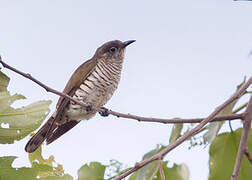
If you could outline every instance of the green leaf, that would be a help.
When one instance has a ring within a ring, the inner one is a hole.
[[[175,141],[181,136],[181,132],[183,127],[183,124],[174,124],[172,130],[171,137],[170,135],[169,143],[173,143]]]
[[[19,94],[10,95],[10,93],[6,90],[9,82],[9,78],[0,71],[0,87],[2,91],[0,91],[0,108],[1,106],[0,113],[0,144],[7,144],[14,143],[15,140],[19,140],[23,138],[33,131],[37,129],[41,124],[50,111],[49,106],[51,103],[51,101],[39,101],[31,104],[24,107],[18,108],[14,108],[10,106],[17,100],[24,99],[26,98]]]
[[[7,89],[9,78],[1,72],[0,73],[0,134],[0,143],[4,144],[8,143],[12,143],[16,140],[20,140],[39,127],[49,112],[49,106],[51,103],[51,101],[39,101],[26,106],[25,107],[17,108],[10,107],[16,100],[25,99],[25,97],[21,95],[17,94],[11,96]],[[12,164],[16,157],[12,156],[4,157],[0,157],[0,180],[34,180],[38,178],[44,180],[72,180],[73,178],[69,175],[64,173],[63,167],[59,163],[57,167],[53,167],[54,157],[50,155],[49,159],[44,159],[41,154],[41,146],[37,151],[29,154],[29,158],[32,165],[32,168],[25,167],[17,168],[13,168]]]
[[[7,76],[3,73],[0,71],[0,93],[2,91],[6,91],[7,89],[8,83],[9,85],[9,80],[10,80],[8,76]]]
[[[71,180],[73,179],[70,175],[66,174],[58,174],[54,167],[51,166],[46,164],[39,164],[35,162],[33,163],[31,168],[25,167],[17,168],[13,168],[12,165],[13,161],[18,157],[12,156],[8,156],[6,157],[0,157],[0,180],[34,180],[38,178],[44,180]]]
[[[37,150],[32,153],[30,153],[28,154],[30,163],[33,164],[33,162],[38,162],[39,164],[43,164],[45,161],[43,157],[42,156],[42,150],[41,145]]]
[[[32,180],[36,179],[37,174],[37,170],[36,169],[26,168],[25,167],[21,168],[14,168],[11,166],[13,162],[16,158],[17,157],[12,156],[8,156],[6,157],[0,157],[0,180]]]
[[[209,151],[210,157],[209,163],[210,171],[209,180],[223,179],[230,179],[234,166],[235,161],[237,154],[238,148],[239,146],[242,129],[238,129],[232,133],[224,133],[217,136],[212,143],[210,147],[210,153]],[[252,175],[252,167],[247,158],[244,155],[241,165],[241,169],[239,175],[239,179],[243,180],[247,179],[251,179]],[[248,142],[248,149],[251,154],[252,152],[252,134],[250,130],[250,132]]]
[[[37,150],[32,153],[29,153],[29,159],[32,166],[34,162],[41,164],[46,164],[53,167],[53,162],[55,162],[54,158],[55,157],[51,155],[48,159],[44,159],[42,155],[42,150],[41,145]],[[63,174],[63,171],[62,172]]]
[[[130,177],[130,180],[152,180],[156,174],[159,168],[158,161],[153,161],[142,168],[140,169],[136,172]],[[164,147],[165,146],[162,146],[158,145],[155,149],[147,153],[143,156],[143,160],[147,159],[161,151]]]
[[[189,171],[188,167],[184,164],[179,165],[175,164],[171,168],[167,167],[167,163],[169,162],[166,161],[162,163],[163,171],[164,169],[165,179],[168,180],[189,180]],[[155,180],[162,180],[160,175],[160,171],[158,171],[156,178],[153,179]]]
[[[105,166],[98,162],[91,162],[90,165],[88,165],[86,164],[81,167],[78,171],[78,180],[102,180],[104,179],[104,175],[106,166]]]
[[[66,174],[58,174],[54,167],[50,166],[51,165],[43,164],[33,163],[32,168],[37,170],[37,178],[38,176],[40,180],[71,180],[73,179],[70,175]]]
[[[0,127],[0,143],[3,144],[10,143],[14,143],[14,140],[19,140],[23,138],[33,131],[37,129],[41,124],[50,111],[49,108],[50,103],[51,105],[51,101],[38,101],[27,106],[20,108],[15,109],[9,106],[4,108],[5,110],[0,112],[0,123],[3,127]],[[0,97],[0,105],[1,103],[1,95]],[[4,128],[3,125],[7,125]]]
[[[71,176],[67,174],[63,176],[46,177],[44,178],[39,178],[39,180],[73,180],[72,176]]]
[[[0,157],[0,169],[4,168],[5,167],[11,167],[12,162],[18,157],[14,156],[7,156],[5,157]]]
[[[25,99],[25,97],[19,94],[15,94],[11,96],[8,91],[4,91],[0,92],[0,107],[1,105],[0,114],[1,112],[0,116],[4,116],[1,114],[4,113],[4,112],[9,110],[12,109],[10,106],[11,105],[17,100]]]
[[[129,180],[136,180],[137,172],[133,173],[130,177]]]
[[[51,156],[47,159],[43,158],[42,154],[42,150],[41,145],[35,152],[31,153],[29,153],[29,159],[31,164],[33,168],[37,168],[40,167],[38,174],[38,176],[45,178],[54,178],[54,176],[64,177],[66,176],[67,178],[66,174],[64,174],[63,166],[61,164],[57,164],[57,168],[56,166],[55,168],[53,163],[55,162],[54,157],[55,156]]]
[[[204,141],[205,145],[207,143],[211,143],[214,139],[218,133],[220,129],[225,122],[224,121],[222,122],[214,122],[210,123],[207,129],[207,131],[203,136]],[[233,107],[234,107],[237,102],[237,100],[234,101],[221,111],[217,116],[229,115],[232,114]]]

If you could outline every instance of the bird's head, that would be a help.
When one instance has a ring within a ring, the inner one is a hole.
[[[135,42],[135,40],[131,40],[123,42],[118,40],[113,40],[115,41],[110,41],[104,44],[96,50],[96,52],[94,56],[97,60],[101,59],[105,59],[106,61],[113,62],[122,62],[124,57],[125,48],[130,44],[134,42]]]

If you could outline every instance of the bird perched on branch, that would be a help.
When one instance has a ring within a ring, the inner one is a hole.
[[[75,126],[82,120],[87,120],[93,117],[97,111],[96,109],[106,104],[113,94],[117,87],[119,82],[124,58],[125,48],[136,40],[131,40],[123,42],[116,40],[105,43],[97,49],[93,57],[78,67],[69,80],[63,92],[64,93],[85,104],[86,107],[81,106],[64,97],[60,97],[56,106],[56,110],[48,120],[32,138],[28,142],[25,147],[26,152],[32,153],[46,140],[47,144],[51,143],[71,129]]]

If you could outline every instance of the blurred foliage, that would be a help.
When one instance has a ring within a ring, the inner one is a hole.
[[[160,171],[159,162],[157,161],[153,161],[140,169],[134,173],[130,176],[129,180],[162,180],[160,175]],[[174,164],[173,167],[169,168],[168,165],[167,167],[168,161],[162,161],[162,166],[165,176],[166,180],[189,180],[189,172],[188,167],[184,164],[178,165]],[[156,148],[147,153],[143,156],[143,160],[147,159],[156,154],[165,148],[165,146],[159,145]]]
[[[175,164],[171,167],[169,167],[167,166],[168,162],[167,161],[163,161],[162,166],[164,172],[165,178],[165,180],[189,180],[189,171],[188,167],[184,164],[179,165]],[[137,176],[137,173],[132,174],[129,179],[130,180],[137,180],[137,178],[140,180],[162,180],[161,176],[160,175],[159,167],[158,166],[158,171],[153,175],[155,176],[150,176],[146,175],[142,177],[141,176]]]
[[[210,147],[210,152],[209,150],[210,158],[209,163],[210,171],[209,180],[216,180],[221,179],[225,180],[226,179],[230,179],[234,166],[235,161],[239,146],[242,129],[237,129],[236,131],[229,133],[223,133],[217,136],[213,141]],[[243,180],[247,180],[251,179],[252,175],[252,167],[250,163],[246,157],[244,155],[242,162],[240,171],[239,175],[239,179]],[[251,154],[252,152],[252,133],[251,130],[248,139],[248,149]]]
[[[24,99],[26,98],[19,94],[11,95],[7,90],[8,85],[10,80],[7,76],[0,71],[0,126],[0,144],[8,144],[15,142],[13,141],[22,139],[29,134],[38,128],[41,124],[50,111],[49,106],[51,103],[51,101],[39,101],[23,107],[19,108],[14,108],[10,106],[17,100]],[[50,155],[49,159],[43,159],[41,152],[41,146],[38,150],[33,153],[29,154],[29,159],[31,163],[31,168],[27,167],[15,168],[11,167],[13,162],[17,157],[14,156],[0,157],[0,180],[33,180],[38,178],[44,180],[70,180],[73,178],[69,175],[65,175],[63,169],[62,165],[59,164],[55,167],[53,167],[54,157]]]
[[[9,83],[10,79],[9,77],[0,71],[0,92],[3,91],[7,91],[7,87]]]
[[[9,156],[5,157],[0,157],[0,179],[3,180],[32,180],[36,179],[37,175],[37,169],[33,169],[24,167],[20,168],[14,168],[11,166],[13,162],[17,157],[13,156]]]
[[[149,180],[153,179],[156,175],[158,171],[159,167],[158,161],[153,161],[140,169],[131,176],[130,180],[140,180],[142,179]],[[161,151],[164,147],[165,146],[158,145],[157,147],[144,155],[142,160],[148,159],[149,158],[155,154],[156,154]]]
[[[60,176],[61,175],[52,174],[52,173],[54,170],[55,169],[51,166],[46,164],[42,164],[35,162],[33,163],[31,168],[25,167],[17,168],[13,168],[12,165],[13,161],[18,157],[12,156],[7,156],[5,157],[0,157],[0,180],[33,180],[37,179],[44,180],[72,180],[73,178],[69,175],[65,174]]]
[[[162,167],[164,171],[165,177],[166,180],[189,180],[189,171],[188,167],[184,164],[178,165],[177,164],[173,164],[173,168],[172,166],[171,168],[167,167],[168,162],[166,161],[165,160],[162,164]],[[155,178],[153,179],[156,180],[162,180],[160,175],[160,171],[159,170]]]
[[[174,142],[181,136],[181,132],[183,128],[183,124],[182,123],[180,124],[174,124],[172,130],[169,141],[169,143],[173,143]]]
[[[15,140],[19,140],[23,138],[39,127],[43,121],[50,111],[49,106],[51,103],[51,101],[39,101],[31,104],[24,107],[18,108],[14,108],[10,106],[17,100],[24,99],[26,98],[22,95],[18,94],[11,95],[7,90],[7,87],[9,83],[9,78],[0,71],[0,128],[0,144],[7,144],[14,143]]]
[[[37,174],[40,178],[51,177],[64,177],[64,173],[63,166],[61,164],[57,164],[57,166],[54,166],[55,163],[54,156],[51,155],[48,159],[44,159],[42,155],[42,150],[41,145],[35,152],[31,153],[29,153],[29,159],[32,166],[33,167],[39,165],[43,166],[49,170],[50,171],[38,171],[38,174]]]
[[[104,178],[104,177],[106,166],[105,166],[98,162],[92,162],[88,165],[86,164],[81,167],[78,171],[78,180],[103,180]]]

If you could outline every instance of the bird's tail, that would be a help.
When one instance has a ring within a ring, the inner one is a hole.
[[[50,131],[54,128],[51,128],[51,125],[54,119],[53,117],[50,117],[48,120],[40,129],[28,142],[25,147],[25,151],[29,153],[31,153],[35,151],[44,141],[47,137],[49,133],[48,131],[50,130]]]

